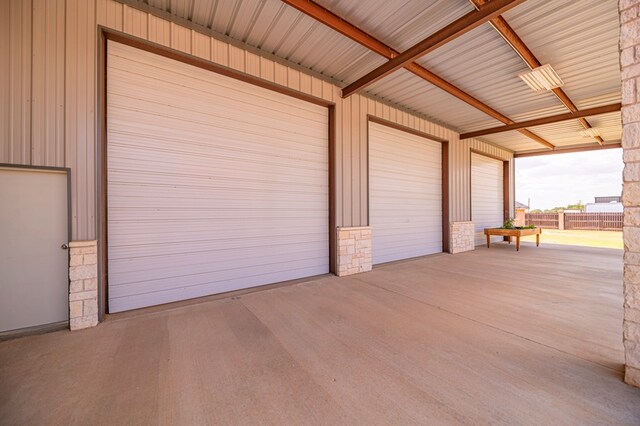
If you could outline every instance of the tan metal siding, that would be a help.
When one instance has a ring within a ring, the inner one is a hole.
[[[97,0],[96,11],[97,23],[99,24],[119,31],[123,31],[124,7],[121,3],[109,0]],[[133,19],[130,15],[127,19]]]
[[[96,40],[95,2],[82,0],[66,0],[66,19],[65,96],[66,100],[65,111],[65,164],[72,169],[72,238],[76,240],[96,239],[95,217],[96,209],[95,187],[96,170],[95,166],[96,152]]]
[[[97,24],[120,31],[255,75],[272,82],[336,103],[336,226],[355,226],[367,224],[368,175],[366,154],[367,138],[366,119],[367,113],[450,141],[450,220],[468,220],[470,212],[469,153],[470,147],[509,160],[512,156],[511,152],[477,141],[459,141],[457,133],[444,127],[376,100],[358,95],[342,101],[338,86],[237,47],[111,0],[55,0],[35,14],[33,18],[48,25],[31,25],[31,0],[3,2],[1,10],[11,23],[0,30],[10,35],[0,40],[1,48],[8,52],[10,73],[0,76],[0,84],[7,88],[0,112],[1,135],[0,161],[19,164],[31,164],[32,133],[47,136],[35,144],[33,156],[41,163],[59,165],[64,155],[64,166],[72,168],[72,234],[74,239],[96,239],[95,217],[96,207],[96,98]],[[31,55],[43,49],[47,50],[43,63],[55,73],[43,72],[41,58],[36,57],[33,80],[31,77]],[[37,117],[31,118],[31,85],[38,90],[34,95],[43,105],[32,108]],[[61,24],[65,26],[63,47],[60,38],[43,36],[57,30]],[[36,51],[31,50],[31,32],[34,36]],[[64,108],[64,118],[59,115],[56,108]],[[64,146],[59,138],[64,127]],[[59,74],[64,63],[64,77]],[[36,0],[41,5],[46,0]]]
[[[471,171],[470,166],[472,149],[503,160],[508,160],[513,163],[513,153],[493,145],[490,145],[476,139],[472,139],[458,140],[456,136],[456,140],[450,143],[450,168],[449,172],[450,180],[450,217],[452,221],[466,221],[471,220],[471,187],[470,189]],[[511,168],[510,182],[513,182],[513,168]],[[513,188],[509,199],[513,200]],[[510,207],[511,215],[514,208]]]
[[[7,53],[8,62],[7,66],[8,70],[5,76],[3,92],[7,98],[3,100],[5,111],[2,120],[3,135],[0,161],[16,164],[30,164],[31,130],[31,0],[18,0],[16,1],[3,2],[1,14],[8,16],[9,24],[4,30],[7,37],[2,42]]]
[[[64,167],[64,104],[65,88],[64,81],[65,63],[65,0],[33,0],[33,27],[40,30],[33,32],[32,77],[32,152],[31,165]]]
[[[124,27],[123,31],[134,36],[142,38],[148,38],[148,23],[149,19],[148,15],[136,9],[124,5],[123,14],[123,21]],[[208,52],[209,56],[210,52]]]
[[[161,19],[157,18],[153,16],[149,16],[149,29],[148,40],[162,45],[169,46],[170,42],[170,38],[171,30],[170,23]]]
[[[9,154],[10,146],[10,131],[11,113],[9,92],[11,85],[10,75],[12,63],[12,60],[4,60],[0,62],[0,92],[3,96],[0,103],[0,162],[10,162]],[[11,2],[2,2],[0,5],[0,57],[9,59],[11,50],[11,17],[9,13]]]

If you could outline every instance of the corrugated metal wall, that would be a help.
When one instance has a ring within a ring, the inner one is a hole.
[[[72,233],[74,239],[95,239],[95,203],[96,53],[95,5],[93,1],[77,0],[11,0],[1,2],[0,50],[9,61],[3,61],[0,83],[3,98],[0,103],[0,162],[5,163],[41,166],[68,167],[72,169]]]
[[[458,221],[471,220],[471,190],[470,186],[471,178],[471,149],[506,160],[513,160],[513,154],[509,151],[496,146],[487,144],[475,139],[466,139],[464,140],[456,140],[450,150],[450,197],[451,221]],[[514,171],[514,161],[510,161],[510,174],[509,178],[510,188],[510,216],[514,217],[515,213],[514,208],[514,196],[515,192]]]
[[[290,88],[335,102],[336,106],[336,142],[337,226],[363,226],[367,219],[367,113],[434,135],[450,141],[450,200],[451,221],[470,220],[470,148],[508,159],[512,158],[511,152],[474,140],[459,141],[457,133],[413,115],[358,94],[342,101],[339,88],[330,83],[224,42],[124,5],[113,0],[11,0],[0,3],[0,52],[10,59],[1,64],[0,82],[3,98],[0,103],[0,163],[24,164],[69,167],[72,171],[72,235],[75,240],[96,238],[96,102],[97,24],[114,29],[215,62]]]

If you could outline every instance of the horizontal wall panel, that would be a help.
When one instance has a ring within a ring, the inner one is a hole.
[[[475,242],[477,246],[486,243],[486,238],[483,232],[485,228],[489,228],[500,227],[503,223],[504,219],[503,204],[503,162],[480,154],[471,153],[471,184],[472,218],[475,228]],[[492,241],[501,241],[502,237],[498,236],[496,237],[491,237]]]
[[[370,219],[372,232],[372,262],[376,264],[442,252],[442,144],[419,136],[373,122],[369,122]]]
[[[109,311],[114,312],[321,274],[329,273],[329,194],[328,109],[234,79],[117,43],[109,42],[107,73],[107,158]]]

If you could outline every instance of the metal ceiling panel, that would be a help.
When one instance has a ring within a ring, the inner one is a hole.
[[[402,69],[373,84],[369,89],[370,93],[389,102],[395,103],[409,109],[423,114],[454,129],[460,130],[465,126],[472,126],[494,127],[503,124],[498,121],[432,85],[424,80],[405,70]]]
[[[426,57],[419,59],[419,63],[475,97],[511,118],[534,111],[551,109],[561,104],[551,92],[535,93],[517,75],[529,69],[524,62],[490,25],[486,24],[449,43]],[[466,130],[467,124],[461,125]],[[565,108],[560,112],[566,112]]]
[[[399,51],[405,50],[459,18],[474,10],[473,6],[466,0],[401,0],[397,1],[381,0],[316,0],[314,1],[337,15],[345,18],[351,23],[372,35],[386,44]]]
[[[589,123],[594,127],[598,128],[604,141],[609,142],[620,141],[622,136],[621,116],[621,112],[615,112],[613,113],[605,114],[589,118]]]
[[[579,136],[580,131],[585,130],[578,121],[566,121],[568,122],[555,123],[531,129],[543,138],[552,139],[554,144],[558,147],[564,147],[571,145],[596,144],[595,138]],[[620,140],[620,133],[615,126],[611,126],[611,121],[601,119],[599,120],[595,119],[592,124],[601,131],[604,142],[615,142]],[[595,125],[596,122],[606,127],[601,128]]]
[[[324,26],[318,24],[313,37],[308,38],[290,50],[288,59],[296,63],[321,73],[343,84],[350,81],[353,75],[361,75],[382,64],[387,60],[354,42],[353,42]]]
[[[544,126],[530,128],[530,130],[534,132],[538,135],[548,140],[553,140],[553,144],[558,148],[568,146],[566,145],[586,144],[593,143],[594,145],[598,143],[592,137],[582,137],[577,133],[585,128],[576,120],[571,121],[567,121],[549,124]]]
[[[580,136],[578,132],[584,129],[577,120],[549,124],[530,128],[534,133],[548,140],[552,140],[554,145],[560,148],[564,148],[574,145],[596,144],[597,143],[593,138]],[[598,128],[605,143],[619,142],[621,138],[621,112],[615,112],[588,118],[592,126]],[[514,131],[513,131],[484,136],[481,140],[508,147],[517,151],[523,151],[535,149],[540,149],[542,146],[534,142]]]
[[[233,27],[229,29],[228,35],[280,57],[323,74],[340,82],[348,81],[352,76],[367,72],[384,62],[383,58],[336,32],[277,0],[238,0],[240,3],[238,16]],[[224,18],[219,23],[214,19],[212,29],[219,32],[224,25]]]
[[[481,137],[480,140],[509,149],[515,152],[527,151],[544,149],[544,146],[538,143],[516,131],[510,131]]]
[[[620,74],[618,62],[618,26],[617,3],[612,0],[529,0],[503,16],[543,64],[549,62],[565,81],[564,89],[579,109],[620,102]],[[385,59],[278,0],[139,0],[149,5],[166,11],[331,78],[340,86],[349,83],[384,63]],[[517,122],[567,112],[565,108],[551,92],[534,93],[516,75],[529,69],[524,62],[489,24],[485,24],[423,57],[417,62]],[[474,9],[468,0],[314,0],[319,4],[399,51],[404,50]],[[428,117],[451,128],[466,132],[501,125],[498,121],[404,70],[400,70],[370,86],[367,93]],[[584,144],[585,140],[572,133],[581,126],[576,121],[534,130],[555,145]],[[487,141],[516,151],[538,149],[541,145],[516,132],[483,137]],[[618,140],[621,129],[619,114],[587,119],[601,131],[605,140]]]
[[[618,46],[619,22],[617,1],[610,0],[596,1],[556,0],[552,1],[538,0],[530,0],[503,15],[542,63],[550,63],[565,82],[564,90],[576,104],[592,98],[601,97],[620,101],[620,73],[618,55]]]
[[[210,29],[220,34],[225,35],[325,75],[339,82],[349,81],[354,76],[363,74],[383,63],[383,58],[336,32],[277,0],[146,0],[148,5],[189,20],[196,24]]]
[[[192,13],[191,20],[195,23],[202,26],[208,27],[209,25],[217,2],[208,0],[193,0]]]

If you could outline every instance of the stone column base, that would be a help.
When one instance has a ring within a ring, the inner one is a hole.
[[[525,226],[526,224],[526,209],[522,208],[516,208],[515,211],[516,211],[515,224],[517,226]]]
[[[450,226],[450,253],[454,254],[474,250],[475,248],[475,236],[474,223],[470,221],[466,221],[462,222],[453,222]]]
[[[625,349],[625,383],[635,386],[640,387],[640,310],[634,309],[626,305],[625,309],[623,325],[623,341]],[[636,266],[634,269],[632,265],[625,265],[625,275],[640,274],[640,267]],[[632,286],[626,283],[625,290],[627,297],[633,292]]]
[[[625,383],[626,383],[632,386],[640,387],[640,369],[638,369],[628,366],[626,366],[625,371]]]
[[[69,277],[70,281],[69,294],[69,310],[70,327],[71,331],[96,326],[98,322],[97,281],[97,241],[74,241],[69,243],[70,251]]]
[[[337,276],[344,276],[369,271],[372,269],[371,250],[371,232],[370,227],[337,227],[336,247],[337,251]]]
[[[640,0],[620,0],[618,4],[620,13],[620,26],[619,41],[622,84],[622,136],[623,158],[625,165],[623,173],[623,190],[622,199],[624,207],[624,225],[623,229],[624,243],[624,319],[625,383],[640,387],[640,215],[640,96],[638,92],[640,85],[640,57],[638,53],[640,46],[640,21],[638,17],[640,9]]]

